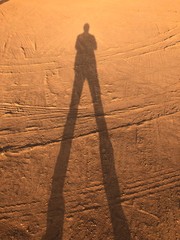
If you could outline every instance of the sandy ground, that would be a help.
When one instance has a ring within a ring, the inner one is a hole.
[[[0,2],[0,163],[1,167],[0,224],[0,240],[18,239],[49,240],[178,240],[178,198],[177,193],[179,181],[179,116],[180,101],[179,97],[180,67],[180,5],[178,0],[125,0],[88,0],[84,1],[40,0],[10,0]],[[96,58],[98,78],[80,83],[74,68],[76,54],[75,45],[77,36],[83,32],[84,23],[90,23],[90,32],[97,40]],[[80,100],[73,96],[73,91],[83,86]],[[97,102],[93,86],[99,82]]]

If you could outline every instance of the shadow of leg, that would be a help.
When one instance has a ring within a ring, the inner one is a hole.
[[[78,112],[78,107],[83,86],[84,78],[83,80],[83,75],[81,71],[75,71],[75,78],[73,88],[72,95],[69,112],[68,113],[66,122],[64,128],[60,150],[55,167],[53,176],[52,181],[52,186],[50,198],[48,204],[47,223],[47,227],[45,236],[43,236],[42,240],[61,240],[63,236],[63,227],[64,221],[65,205],[63,195],[64,182],[65,180],[68,164],[72,142],[74,131],[77,116]]]
[[[105,120],[103,107],[101,99],[100,87],[96,69],[95,65],[94,67],[88,69],[87,78],[88,76],[88,81],[93,101],[96,120],[98,131],[99,131],[100,151],[101,162],[103,174],[103,182],[109,207],[109,208],[114,235],[114,240],[130,240],[130,234],[127,221],[123,212],[120,201],[121,194],[118,179],[116,173],[115,167],[115,163],[113,149],[108,132],[107,125]]]

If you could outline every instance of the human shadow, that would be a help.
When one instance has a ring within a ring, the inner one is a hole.
[[[2,0],[1,2],[0,0],[0,4],[2,4],[9,1],[10,0]]]
[[[78,107],[83,87],[84,82],[87,78],[92,98],[99,137],[99,148],[102,168],[103,176],[103,182],[105,190],[109,208],[111,220],[114,236],[114,240],[130,240],[130,234],[127,221],[123,212],[120,200],[121,194],[118,179],[116,173],[113,149],[108,132],[103,106],[101,98],[101,94],[97,71],[96,64],[96,60],[94,52],[97,48],[95,37],[89,33],[89,24],[84,24],[84,33],[80,34],[77,38],[75,47],[77,51],[75,59],[75,66],[74,64],[75,75],[72,93],[72,96],[66,122],[64,128],[60,151],[57,160],[52,181],[52,189],[48,205],[47,222],[47,227],[45,235],[42,239],[45,240],[63,240],[63,228],[65,209],[65,205],[63,195],[63,190],[68,164],[72,142],[78,111]]]

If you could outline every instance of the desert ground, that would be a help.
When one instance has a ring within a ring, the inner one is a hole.
[[[162,240],[179,240],[178,230],[179,214],[178,189],[180,181],[179,115],[180,103],[180,7],[179,0],[75,0],[25,0],[2,0],[0,4],[0,179],[0,240]],[[84,67],[82,76],[76,67],[78,58],[77,39],[83,36],[83,25],[89,23],[89,35],[97,42],[97,49],[92,50],[94,63],[92,69]]]

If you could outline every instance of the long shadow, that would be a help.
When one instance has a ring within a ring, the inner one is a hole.
[[[2,4],[9,1],[10,0],[1,0],[0,3],[1,4]]]
[[[84,82],[87,78],[93,102],[95,115],[99,136],[99,147],[103,176],[103,181],[110,213],[114,236],[114,240],[130,240],[130,234],[127,222],[120,203],[120,198],[121,194],[115,168],[113,149],[107,129],[107,125],[105,120],[103,107],[96,65],[96,61],[94,52],[97,48],[95,37],[89,33],[89,24],[84,24],[84,32],[77,37],[76,44],[76,48],[77,52],[75,60],[75,77],[73,86],[71,102],[64,129],[63,134],[60,151],[57,160],[53,176],[51,193],[48,205],[47,222],[47,227],[45,236],[41,239],[46,240],[63,240],[63,229],[65,206],[63,195],[63,190],[71,147],[78,111],[78,107],[83,87]]]

